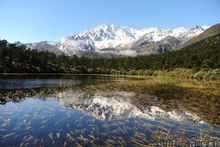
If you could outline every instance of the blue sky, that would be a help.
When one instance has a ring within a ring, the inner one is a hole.
[[[183,26],[186,27],[192,27],[195,25],[212,25],[220,22],[220,0],[139,0],[0,0],[0,38],[4,38],[11,42],[20,41],[24,43],[29,42],[33,42],[45,40],[56,41],[64,36],[83,31],[89,28],[94,27],[103,23],[108,23],[137,28],[155,27],[166,28],[171,28]]]

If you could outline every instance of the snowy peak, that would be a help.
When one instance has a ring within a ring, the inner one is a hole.
[[[140,37],[140,33],[139,35],[137,31],[137,30],[129,28],[119,26],[111,24],[102,24],[102,25],[79,34],[80,37],[84,39],[88,40],[94,44],[95,48],[99,49],[106,48],[114,48],[121,47],[127,44],[131,41],[134,41]],[[143,34],[143,33],[141,34],[142,36]]]
[[[208,27],[202,27],[197,25],[195,26],[189,30],[187,31],[189,32],[186,32],[184,37],[188,40],[191,39],[191,38],[196,36],[200,34],[205,31]]]

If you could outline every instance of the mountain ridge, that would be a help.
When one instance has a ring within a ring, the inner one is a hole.
[[[191,38],[191,39],[187,41],[178,48],[182,48],[188,46],[192,44],[200,41],[209,37],[216,35],[220,33],[220,23],[216,24],[208,28],[202,33],[193,38]]]
[[[93,28],[89,29],[80,33],[67,36],[56,42],[46,41],[35,43],[31,43],[25,44],[30,48],[35,49],[35,48],[41,51],[43,50],[59,54],[73,55],[83,51],[85,52],[92,51],[99,53],[109,53],[119,55],[137,55],[138,50],[147,44],[158,42],[165,38],[169,36],[174,37],[182,42],[185,42],[196,36],[200,34],[208,28],[207,26],[196,26],[190,29],[185,28],[181,27],[170,29],[160,29],[156,27],[153,27],[141,29],[137,29],[120,26],[112,24],[103,24]],[[151,48],[147,54],[158,53],[160,52],[149,52],[152,50]],[[114,48],[114,50],[109,50],[107,51],[102,49],[106,49],[109,48]]]

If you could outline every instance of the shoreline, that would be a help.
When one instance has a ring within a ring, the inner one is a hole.
[[[190,74],[187,70],[191,70],[192,69],[176,69],[169,71],[164,70],[159,70],[151,71],[151,74],[132,74],[128,74],[129,72],[123,74],[117,73],[0,73],[0,76],[97,76],[114,77],[131,78],[140,79],[155,78],[174,79],[178,79],[205,80],[220,80],[220,69],[217,69],[217,70],[217,75],[216,73],[215,77],[211,77],[210,74],[212,72],[216,69],[213,69],[206,71],[205,75],[202,70],[201,70],[194,72],[190,72]],[[140,71],[138,70],[136,70],[137,73]],[[177,70],[179,70],[178,72],[174,72]],[[186,71],[185,72],[182,70],[186,70]],[[200,75],[198,74],[199,72],[200,74]]]

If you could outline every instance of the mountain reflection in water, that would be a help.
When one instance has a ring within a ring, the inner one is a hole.
[[[80,93],[69,90],[71,91],[60,92],[56,95],[53,95],[53,97],[57,98],[59,103],[77,109],[86,113],[92,116],[97,119],[110,121],[114,119],[124,119],[128,118],[137,117],[153,120],[163,118],[167,118],[173,120],[179,121],[190,120],[200,123],[205,123],[199,117],[188,112],[184,112],[179,109],[175,108],[174,110],[170,111],[166,111],[157,106],[146,105],[142,105],[137,103],[134,103],[133,99],[137,96],[134,92],[116,91],[107,92],[99,91],[92,93]],[[148,95],[144,94],[152,99],[156,99],[152,96]]]
[[[139,146],[154,142],[189,142],[190,140],[199,141],[218,141],[220,136],[219,113],[219,98],[220,94],[218,81],[208,83],[201,81],[191,81],[185,82],[173,80],[151,79],[146,79],[142,80],[134,79],[126,80],[114,78],[93,78],[79,79],[75,78],[78,82],[74,81],[72,85],[70,83],[58,86],[40,87],[19,88],[1,89],[0,98],[2,105],[0,105],[0,146],[20,146],[37,146],[41,145],[50,146],[63,146],[78,145],[89,146],[93,145],[112,146],[120,145],[125,146],[133,145],[134,146]]]

